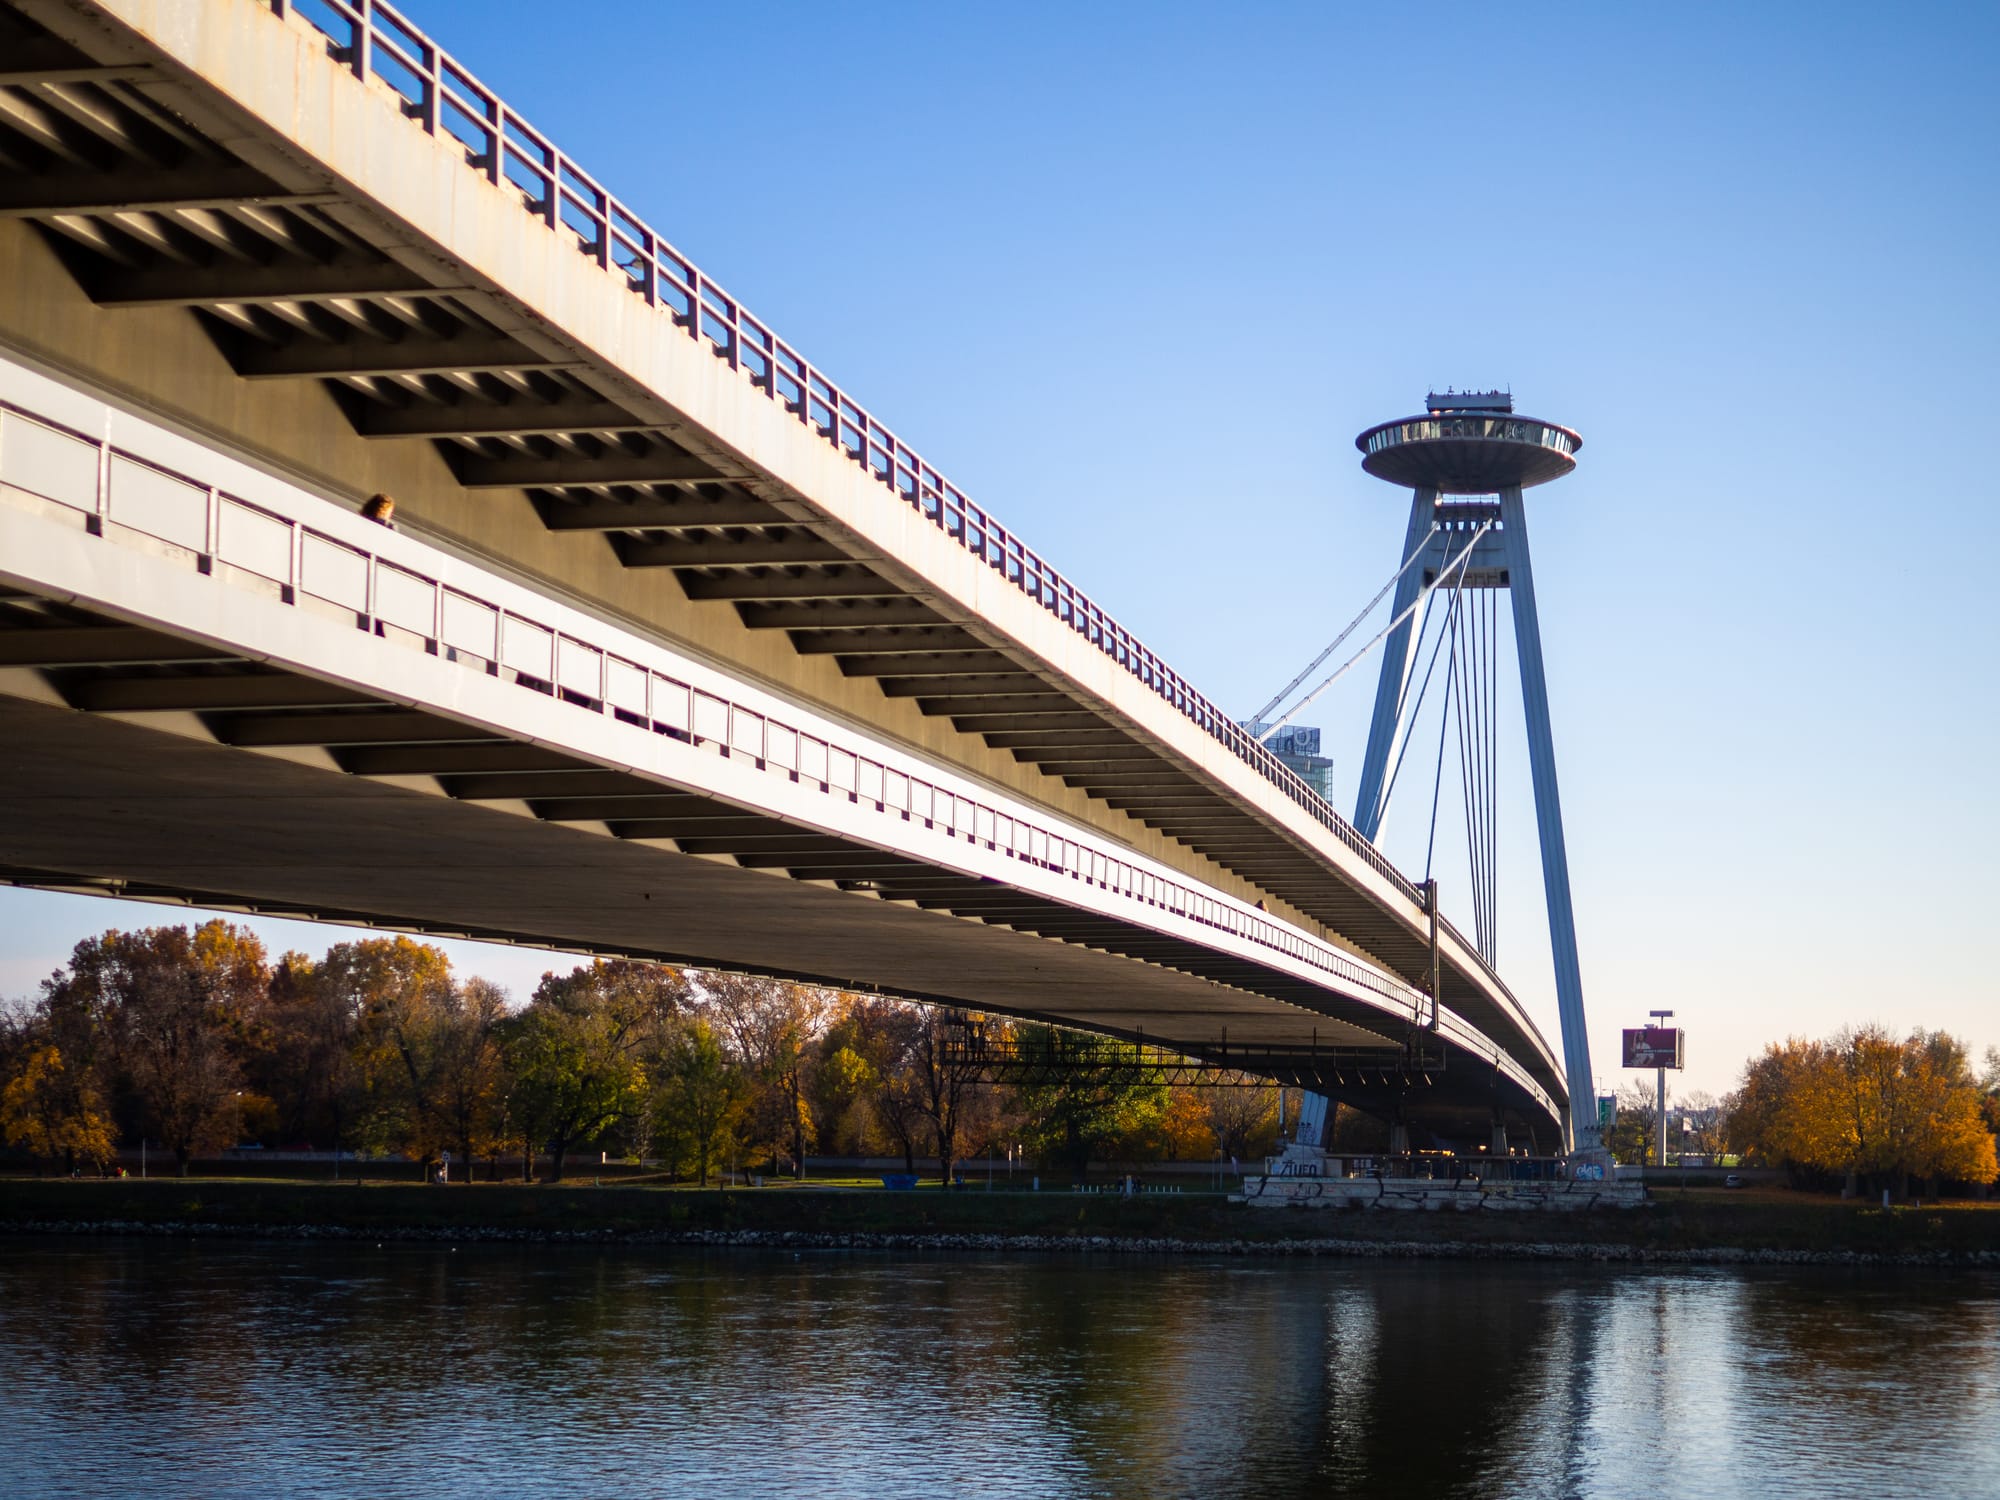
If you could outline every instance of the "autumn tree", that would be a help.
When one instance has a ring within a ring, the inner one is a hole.
[[[1898,1046],[1886,1033],[1868,1036],[1871,1075],[1867,1081],[1881,1096],[1877,1146],[1864,1170],[1899,1175],[1906,1195],[1910,1178],[1986,1183],[1996,1176],[1994,1141],[1981,1114],[1981,1092],[1965,1045],[1946,1033],[1916,1031]],[[1876,1054],[1883,1052],[1899,1053],[1893,1065]],[[1858,1047],[1863,1033],[1853,1033]]]
[[[907,1073],[918,1111],[929,1124],[943,1184],[950,1187],[965,1131],[988,1093],[983,1083],[983,1066],[972,1050],[961,1044],[970,1023],[963,1012],[925,1005],[917,1010],[900,1063]]]
[[[456,1144],[464,1167],[462,1181],[470,1186],[475,1153],[493,1154],[497,1150],[500,1102],[506,1081],[497,1030],[507,1014],[505,992],[492,982],[477,977],[464,981],[455,991],[448,1025],[439,1041],[436,1066],[436,1111],[447,1138]]]
[[[117,1134],[106,1095],[109,1050],[101,996],[70,984],[63,973],[45,982],[41,998],[33,1005],[10,1006],[0,1013],[0,1138],[41,1160],[57,1162],[71,1171],[83,1160],[101,1165],[112,1156]]]
[[[644,1105],[645,1075],[638,1056],[650,1023],[657,1020],[666,982],[636,984],[623,966],[599,962],[563,975],[545,974],[530,1004],[498,1028],[511,1082],[507,1094],[508,1116],[531,1156],[534,1143],[544,1145],[552,1157],[548,1181],[561,1182],[567,1152],[630,1118]]]
[[[1222,1088],[1201,1088],[1183,1085],[1169,1087],[1164,1105],[1154,1126],[1152,1152],[1169,1162],[1212,1160],[1217,1149],[1217,1139],[1205,1094],[1236,1091]]]
[[[1912,1177],[1984,1183],[1995,1176],[1994,1138],[1983,1120],[1980,1087],[1962,1045],[1944,1033],[1915,1032],[1900,1041],[1878,1025],[1847,1029],[1826,1043],[1795,1038],[1770,1047],[1747,1067],[1743,1082],[1729,1102],[1730,1143],[1749,1156],[1807,1174],[1900,1185],[1905,1192]]]
[[[1215,1149],[1239,1161],[1257,1158],[1275,1149],[1277,1137],[1277,1086],[1247,1086],[1248,1079],[1239,1079],[1238,1085],[1201,1090],[1204,1117]],[[1328,1100],[1329,1124],[1340,1106]]]
[[[253,1085],[273,1101],[273,1131],[278,1144],[320,1145],[338,1151],[347,1143],[353,1122],[364,1106],[363,1073],[355,1055],[361,996],[353,981],[353,957],[317,965],[304,953],[289,952],[274,967],[264,1003],[264,1047],[244,1060]]]
[[[1047,1076],[1018,1090],[1018,1100],[1027,1124],[1023,1134],[1041,1157],[1067,1167],[1075,1181],[1083,1181],[1091,1159],[1112,1143],[1133,1137],[1166,1107],[1166,1087],[1144,1070],[1117,1063],[1097,1062],[1090,1051],[1077,1051],[1066,1032],[1039,1026],[1022,1026],[1018,1031],[1023,1051],[1052,1060]]]
[[[874,1103],[884,1084],[883,1069],[890,1063],[875,1016],[879,1003],[849,994],[837,994],[831,1002],[829,1022],[818,1041],[818,1055],[810,1071],[810,1103],[822,1149],[839,1156],[866,1156],[882,1133]]]
[[[444,1142],[437,1097],[436,1050],[446,1026],[454,989],[449,958],[440,948],[402,936],[339,943],[329,950],[314,976],[333,1012],[351,1017],[353,1082],[361,1109],[356,1125],[357,1138],[371,1151],[408,1153],[428,1166]]]
[[[1717,1162],[1727,1149],[1727,1116],[1725,1106],[1711,1094],[1696,1089],[1682,1099],[1683,1138],[1691,1144],[1694,1150],[1712,1163]]]
[[[924,1108],[924,1091],[910,1062],[921,1043],[921,1015],[914,1005],[880,998],[856,999],[846,1015],[851,1028],[847,1044],[865,1063],[874,1085],[866,1100],[875,1125],[903,1158],[906,1172],[915,1173],[918,1150],[926,1138],[928,1123]]]
[[[183,1176],[194,1153],[224,1146],[236,1138],[242,1115],[244,1079],[232,1043],[258,1008],[269,979],[261,943],[248,931],[216,919],[193,930],[168,926],[131,933],[112,931],[79,943],[50,1003],[99,1005],[113,1039],[119,1074],[137,1106],[142,1122],[171,1152]]]
[[[1742,1081],[1725,1102],[1727,1139],[1732,1150],[1759,1165],[1800,1167],[1808,1162],[1830,1158],[1839,1152],[1830,1074],[1823,1044],[1794,1037],[1767,1045],[1763,1054],[1747,1063]],[[1824,1132],[1825,1140],[1815,1139],[1815,1132]],[[1802,1107],[1810,1097],[1813,1108]]]
[[[1614,1122],[1603,1143],[1619,1162],[1634,1165],[1655,1165],[1657,1125],[1657,1098],[1655,1088],[1642,1082],[1628,1081],[1618,1089]]]
[[[80,1161],[102,1168],[114,1153],[112,1129],[94,1082],[86,1071],[67,1067],[59,1048],[44,1041],[26,1048],[0,1086],[0,1138],[40,1160],[58,1161],[72,1171]]]
[[[869,996],[851,996],[828,1032],[828,1042],[839,1042],[829,1053],[822,1049],[822,1064],[851,1068],[861,1089],[848,1118],[868,1127],[869,1136],[879,1136],[901,1156],[905,1172],[916,1172],[916,1157],[930,1136],[930,1121],[924,1112],[924,1091],[911,1061],[921,1043],[922,1010],[911,1003]],[[852,1054],[853,1062],[840,1062],[841,1053]]]
[[[1980,1083],[1982,1094],[1980,1109],[1988,1132],[2000,1137],[2000,1047],[1990,1046],[1985,1051]]]
[[[370,1012],[360,1037],[363,1050],[380,1050],[389,1060],[376,1071],[387,1107],[386,1118],[398,1125],[401,1147],[424,1163],[425,1173],[443,1151],[455,1148],[463,1165],[461,1180],[469,1185],[475,1151],[494,1146],[492,1127],[503,1082],[502,1061],[495,1031],[505,1015],[505,993],[487,980],[475,978],[457,984],[450,979],[448,965],[425,964],[409,988],[394,992]]]
[[[650,1071],[652,1083],[651,1116],[654,1131],[677,1176],[680,1163],[691,1161],[699,1186],[707,1187],[711,1171],[727,1149],[750,1089],[743,1071],[726,1052],[713,1025],[702,1015],[678,1014],[668,1018],[661,1028]]]
[[[760,1138],[772,1145],[774,1161],[781,1148],[790,1154],[793,1173],[801,1179],[814,1125],[810,1109],[811,1071],[817,1056],[817,1043],[832,1008],[828,991],[787,981],[750,976],[712,973],[701,976],[711,1012],[746,1070],[755,1090],[750,1105],[752,1123]]]

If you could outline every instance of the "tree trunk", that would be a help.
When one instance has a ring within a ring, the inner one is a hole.
[[[948,1189],[953,1185],[952,1173],[956,1158],[955,1149],[955,1131],[939,1124],[935,1131],[937,1148],[940,1164],[942,1185]]]
[[[549,1144],[551,1156],[551,1168],[546,1183],[555,1184],[562,1182],[565,1160],[569,1143],[568,1137],[555,1137]]]

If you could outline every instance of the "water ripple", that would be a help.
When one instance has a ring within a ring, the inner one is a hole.
[[[1762,1500],[1779,1496],[1991,1496],[2000,1466],[2000,1281],[1990,1275],[1613,1269],[1541,1266],[764,1255],[532,1248],[13,1240],[0,1243],[0,1390],[9,1419],[0,1493],[57,1497],[152,1496],[858,1496],[1546,1497]]]

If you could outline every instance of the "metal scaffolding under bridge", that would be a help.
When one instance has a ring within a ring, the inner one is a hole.
[[[944,1031],[942,1062],[954,1068],[976,1067],[988,1082],[1033,1086],[1088,1075],[1177,1087],[1268,1087],[1271,1083],[1350,1096],[1355,1091],[1394,1091],[1428,1086],[1447,1069],[1447,1056],[1442,1048],[1419,1032],[1404,1049],[1277,1046],[1230,1047],[1225,1039],[1215,1050],[1197,1057],[1139,1039],[1128,1040],[1056,1027],[995,1027],[981,1016],[955,1011]]]

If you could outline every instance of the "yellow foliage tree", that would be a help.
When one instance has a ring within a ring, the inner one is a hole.
[[[1879,1025],[1847,1029],[1825,1043],[1796,1038],[1771,1046],[1747,1067],[1743,1084],[1730,1101],[1729,1134],[1732,1145],[1754,1159],[1825,1175],[1844,1175],[1884,1182],[1920,1177],[1979,1183],[1996,1176],[1994,1140],[1983,1124],[1980,1090],[1962,1045],[1944,1033],[1915,1032],[1900,1042]]]
[[[1204,1162],[1211,1159],[1217,1147],[1217,1134],[1201,1090],[1190,1087],[1175,1087],[1170,1090],[1159,1124],[1159,1146],[1166,1160]]]
[[[0,1136],[38,1158],[70,1164],[83,1160],[101,1167],[114,1153],[111,1128],[96,1091],[87,1076],[67,1070],[59,1048],[45,1044],[29,1050],[19,1071],[0,1090]]]

